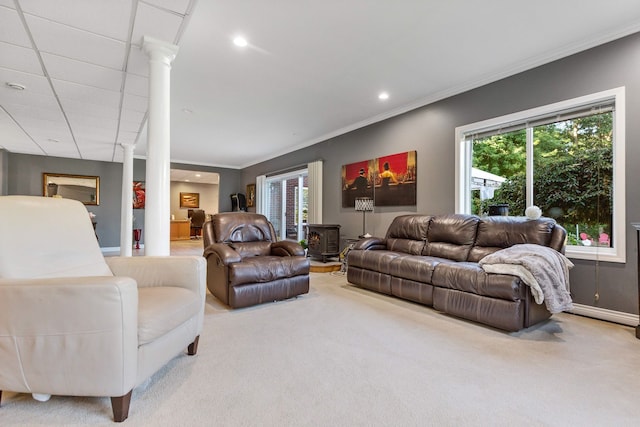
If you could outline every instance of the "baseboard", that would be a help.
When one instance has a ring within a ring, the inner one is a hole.
[[[120,252],[120,248],[119,246],[117,247],[102,247],[100,248],[102,253],[105,254],[105,253]]]
[[[105,254],[110,254],[114,252],[120,253],[120,246],[116,247],[102,247],[100,248],[102,253]],[[144,244],[140,244],[140,249],[142,249],[144,248]],[[132,249],[135,250],[135,249],[136,248]]]
[[[639,316],[633,314],[611,310],[601,308],[597,307],[573,303],[574,309],[568,312],[570,313],[607,321],[635,327],[639,325]]]

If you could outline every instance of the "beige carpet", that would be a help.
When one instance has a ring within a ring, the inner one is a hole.
[[[538,426],[636,426],[640,421],[640,341],[635,338],[633,328],[566,314],[555,315],[550,321],[526,331],[509,334],[451,317],[425,307],[351,287],[340,273],[312,274],[312,291],[301,298],[239,310],[229,310],[208,295],[204,328],[197,357],[180,356],[134,391],[129,418],[124,426]],[[4,392],[0,414],[0,426],[81,425],[114,425],[108,398],[53,397],[46,403],[35,402],[29,395]]]

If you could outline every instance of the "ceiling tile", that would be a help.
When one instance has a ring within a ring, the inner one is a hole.
[[[6,96],[28,96],[29,94],[50,95],[54,95],[47,79],[43,76],[8,69],[0,68],[0,81],[2,85],[0,88],[0,103],[4,102]],[[5,85],[6,82],[12,82],[20,84],[26,87],[26,89],[22,91],[15,90],[10,88]]]
[[[64,116],[59,108],[43,107],[37,107],[33,105],[19,104],[7,104],[3,103],[3,107],[15,118],[20,118],[27,117],[39,120],[54,121],[64,121]]]
[[[125,58],[126,48],[126,42],[106,37],[30,15],[26,15],[26,20],[28,24],[36,45],[40,51],[118,70],[122,69]]]
[[[37,143],[41,145],[46,142],[52,143],[50,140],[55,140],[64,143],[73,144],[73,138],[67,126],[56,126],[55,128],[51,128],[47,130],[38,129],[31,127],[29,130],[29,134]]]
[[[15,5],[13,1],[14,0],[0,0],[0,5],[3,6],[13,9],[15,9]]]
[[[48,145],[46,151],[47,149],[47,155],[53,157],[60,157],[67,158],[80,159],[80,155],[77,148],[74,144],[66,144],[62,145]]]
[[[112,126],[111,128],[99,127],[81,124],[75,124],[73,127],[74,136],[75,136],[77,140],[85,140],[98,141],[102,143],[111,143],[115,142],[117,131],[117,126]]]
[[[52,137],[47,139],[43,138],[39,139],[35,138],[39,145],[50,155],[54,155],[58,156],[62,153],[72,153],[78,156],[78,152],[75,143],[71,138],[64,140]]]
[[[144,36],[149,36],[168,43],[174,43],[179,29],[182,22],[182,17],[156,8],[139,1],[131,42],[141,47]]]
[[[107,161],[111,161],[114,153],[114,151],[118,151],[118,150],[114,143],[103,143],[92,141],[85,141],[81,140],[78,144],[83,158],[88,160]]]
[[[21,0],[20,4],[24,12],[74,27],[122,41],[127,41],[132,10],[132,0],[96,0],[88,1],[66,0]]]
[[[122,131],[133,132],[137,132],[140,128],[141,122],[135,122],[121,121],[120,124],[120,128]]]
[[[35,51],[32,49],[6,43],[0,42],[0,67],[12,69],[32,74],[43,75],[41,66]]]
[[[111,132],[111,138],[115,137],[115,130],[118,126],[118,119],[108,119],[101,117],[94,117],[81,113],[69,111],[66,114],[73,130],[78,129],[81,127],[90,127],[108,130]]]
[[[65,111],[91,117],[103,118],[108,119],[117,120],[119,116],[119,112],[118,108],[79,101],[66,98],[61,98],[60,101]]]
[[[176,12],[183,15],[186,14],[187,9],[189,5],[190,0],[145,0],[145,3],[147,3],[163,8]]]
[[[147,112],[148,108],[148,96],[140,96],[125,92],[123,100],[123,108],[145,113]]]
[[[30,153],[35,154],[44,154],[31,139],[11,118],[1,107],[0,109],[0,128],[2,132],[2,140],[0,140],[0,147],[9,151],[26,152],[22,150],[29,150]]]
[[[127,66],[127,72],[135,74],[142,76],[148,77],[149,73],[149,58],[140,47],[135,45],[131,45],[129,55]]]
[[[125,85],[125,93],[146,97],[148,96],[148,84],[149,86],[148,78],[139,76],[134,74],[127,73]]]
[[[138,135],[138,132],[131,132],[120,129],[119,134],[118,132],[117,142],[120,143],[127,143],[131,144],[135,143],[136,139]]]
[[[0,7],[0,41],[25,47],[32,48],[31,43],[16,10],[9,9],[4,7]]]
[[[45,136],[50,132],[54,132],[57,134],[61,132],[68,131],[68,125],[62,116],[59,120],[43,120],[32,116],[28,114],[23,114],[21,113],[14,117],[23,129],[30,134],[32,133]],[[15,112],[9,112],[13,115]]]
[[[53,85],[57,93],[60,98],[68,98],[73,100],[115,108],[119,108],[120,100],[120,93],[117,91],[112,91],[61,80],[52,79]]]
[[[35,108],[49,108],[59,110],[59,106],[53,94],[54,93],[46,94],[40,94],[31,92],[27,90],[23,91],[17,91],[4,86],[0,87],[0,104],[5,105],[13,104],[31,106]]]
[[[133,122],[138,124],[141,123],[145,116],[145,113],[132,110],[123,109],[120,118],[123,121]]]
[[[122,84],[123,72],[108,68],[45,53],[41,54],[47,71],[52,78],[114,91],[120,91]]]

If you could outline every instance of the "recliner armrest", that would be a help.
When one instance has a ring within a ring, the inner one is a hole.
[[[203,256],[208,260],[212,256],[216,257],[222,265],[226,265],[234,263],[241,262],[242,258],[240,254],[228,245],[223,243],[214,243],[205,248]]]
[[[379,238],[375,237],[366,238],[358,241],[354,245],[353,249],[358,250],[383,250],[387,249],[386,239]]]
[[[304,250],[301,245],[295,242],[283,240],[272,243],[271,248],[271,255],[278,256],[304,256]]]

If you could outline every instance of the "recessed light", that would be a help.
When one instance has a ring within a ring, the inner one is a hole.
[[[195,174],[195,176],[199,178],[200,176],[201,178],[201,174]]]
[[[386,92],[381,92],[378,96],[379,99],[382,100],[387,100],[389,98],[389,94]]]
[[[18,83],[11,82],[7,82],[5,83],[7,87],[17,90],[25,90],[26,88],[27,87],[23,85]]]
[[[236,36],[233,40],[233,42],[236,46],[241,47],[245,47],[248,45],[248,41],[242,36]]]
[[[48,138],[48,141],[54,143],[59,143],[60,141],[56,139],[52,138]]]
[[[193,110],[187,108],[183,108],[182,111],[183,112],[186,114],[192,114],[193,112]]]

